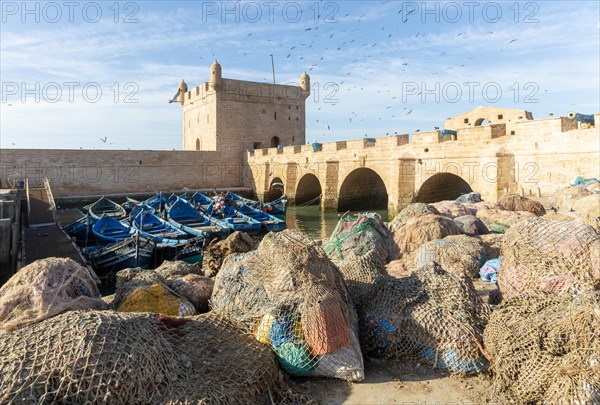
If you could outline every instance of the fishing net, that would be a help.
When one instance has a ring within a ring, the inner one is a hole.
[[[449,272],[436,265],[432,265],[417,270],[409,276],[400,278],[384,277],[377,280],[368,297],[360,306],[358,311],[359,317],[360,340],[365,354],[371,356],[414,360],[427,363],[454,374],[469,374],[486,370],[488,364],[483,354],[482,334],[490,312],[489,307],[480,300],[471,281],[463,276]]]
[[[24,328],[15,333],[0,333],[0,402],[5,403],[92,403],[115,404],[265,403],[285,397],[285,387],[281,384],[276,360],[271,351],[213,313],[183,319],[151,314],[119,313],[111,311],[71,311]]]
[[[424,203],[411,203],[402,209],[394,218],[388,225],[389,231],[395,232],[410,219],[412,218],[429,214],[439,214],[438,210],[433,207],[432,205]]]
[[[518,222],[530,218],[535,217],[535,214],[525,211],[511,211],[498,208],[493,209],[482,209],[477,211],[476,215],[488,228],[491,232],[503,233]]]
[[[533,213],[537,216],[542,216],[547,212],[541,203],[522,196],[515,194],[509,193],[501,196],[498,203],[505,208],[510,211],[524,211]]]
[[[439,211],[440,214],[446,216],[450,218],[454,218],[466,215],[471,215],[470,210],[464,205],[456,201],[452,200],[447,200],[431,204],[435,208]]]
[[[481,235],[479,238],[482,242],[484,246],[487,258],[490,259],[498,258],[501,254],[501,247],[504,236],[503,234],[499,234],[493,233],[494,234]]]
[[[259,342],[269,345],[275,352],[283,369],[294,375],[302,375],[333,377],[351,381],[361,381],[364,377],[363,363],[356,331],[356,314],[348,290],[338,269],[328,258],[322,249],[306,236],[298,231],[286,230],[282,232],[267,234],[255,251],[228,256],[216,278],[211,302],[212,310],[237,322],[247,331],[252,332]]]
[[[364,213],[366,214],[349,215],[342,217],[339,221],[330,237],[324,242],[323,247],[326,253],[333,262],[337,264],[341,263],[349,252],[353,252],[358,255],[364,254],[371,250],[376,250],[385,262],[389,261],[391,242],[391,233],[383,223],[379,214],[375,213]]]
[[[423,216],[412,218],[403,226],[394,233],[393,238],[397,253],[394,258],[402,258],[407,263],[414,263],[413,255],[419,246],[426,242],[438,239],[442,239],[450,235],[461,235],[460,230],[452,219],[439,215],[428,214]]]
[[[352,252],[349,253],[339,266],[339,269],[343,277],[353,302],[355,306],[362,305],[373,287],[373,283],[380,278],[387,275],[386,268],[386,264],[382,261],[380,256],[376,251],[372,250],[361,256],[357,255]]]
[[[471,193],[464,194],[460,196],[456,199],[456,201],[463,204],[468,203],[475,203],[482,202],[481,195],[480,193],[474,192],[469,192]]]
[[[569,222],[577,220],[578,218],[577,216],[571,213],[559,212],[551,211],[546,213],[543,217],[543,219],[553,221]]]
[[[600,235],[590,226],[573,222],[561,222],[549,221],[539,218],[532,218],[510,228],[505,235],[502,246],[503,261],[499,273],[498,284],[505,299],[509,299],[528,289],[541,289],[548,292],[561,293],[569,293],[600,288]]]
[[[476,203],[464,203],[463,205],[467,208],[468,208],[470,212],[472,215],[476,215],[478,210],[487,209],[502,209],[504,208],[499,205],[494,203],[486,202],[480,202]]]
[[[492,357],[491,369],[493,373],[492,388],[494,397],[504,403],[571,404],[600,404],[600,297],[598,293],[578,296],[574,298],[565,295],[559,296],[538,291],[528,291],[515,298],[506,301],[493,312],[484,333],[485,348]]]
[[[208,277],[202,276],[195,274],[189,274],[182,277],[167,281],[167,285],[176,293],[185,298],[194,305],[196,312],[201,313],[207,312],[209,309],[209,301],[211,297],[214,285],[214,280]]]
[[[552,207],[562,211],[568,212],[572,210],[574,203],[579,199],[588,196],[592,194],[592,192],[584,188],[580,187],[567,187],[557,191],[554,196],[550,201]]]
[[[158,313],[171,316],[188,316],[196,314],[195,306],[187,299],[170,288],[163,277],[157,271],[137,269],[125,269],[117,273],[117,279],[115,296],[110,307],[120,312],[143,312]]]
[[[206,248],[203,261],[204,273],[208,276],[215,276],[218,272],[225,258],[229,255],[235,253],[245,253],[255,249],[256,245],[254,240],[247,233],[236,231],[228,236],[226,239],[212,243]]]
[[[488,234],[489,231],[486,225],[479,219],[473,215],[466,215],[454,218],[454,221],[460,229],[462,233],[473,236],[480,235]]]
[[[596,231],[600,232],[600,194],[594,194],[581,198],[574,202],[572,208],[577,214],[581,219],[583,223],[587,224],[593,227]]]
[[[204,275],[201,266],[198,264],[193,264],[185,262],[180,260],[170,261],[164,260],[160,266],[154,270],[161,275],[164,279],[168,279],[180,277],[190,274]]]
[[[459,274],[463,274],[473,278],[478,277],[479,270],[487,259],[485,246],[480,239],[464,235],[450,236],[443,239],[434,240],[424,243],[417,249],[415,257],[415,267],[418,269],[424,267],[430,267],[433,263],[437,263],[445,270]]]
[[[107,306],[101,298],[96,282],[95,274],[71,259],[53,257],[35,261],[21,269],[6,282],[0,289],[0,330],[9,331],[29,325],[69,310],[93,308],[98,309],[103,309]]]

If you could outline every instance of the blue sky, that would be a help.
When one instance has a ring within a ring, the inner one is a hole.
[[[192,87],[208,80],[209,65],[217,57],[227,78],[271,82],[271,53],[274,57],[276,78],[279,83],[296,82],[305,69],[311,76],[312,94],[307,101],[307,140],[330,141],[430,130],[449,117],[483,104],[530,110],[537,119],[574,110],[585,113],[600,112],[600,2],[485,2],[325,1],[296,2],[144,1],[120,2],[35,2],[3,1],[0,44],[2,96],[0,107],[0,148],[180,149],[182,144],[181,106],[168,103],[182,78]]]

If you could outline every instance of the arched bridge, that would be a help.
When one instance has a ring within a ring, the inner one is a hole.
[[[597,127],[581,128],[577,122],[564,117],[529,120],[513,124],[508,134],[505,123],[459,129],[455,135],[445,136],[439,131],[389,136],[379,138],[325,143],[321,145],[300,145],[249,151],[246,156],[249,173],[247,180],[261,198],[269,200],[277,197],[280,192],[274,189],[273,184],[282,183],[291,203],[302,204],[318,200],[324,209],[334,209],[338,211],[388,208],[390,216],[410,202],[432,202],[454,198],[471,190],[480,192],[485,201],[495,201],[506,191],[538,196],[550,195],[561,185],[573,180],[576,176],[599,177],[599,135]],[[596,123],[600,117],[596,114]]]

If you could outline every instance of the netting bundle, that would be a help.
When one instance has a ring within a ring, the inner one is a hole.
[[[512,226],[525,219],[531,218],[536,216],[535,214],[527,211],[511,211],[498,208],[494,208],[492,209],[481,209],[477,211],[476,215],[486,226],[491,232],[503,233]]]
[[[510,211],[524,211],[533,213],[537,216],[542,216],[547,212],[541,203],[525,197],[512,193],[508,193],[501,196],[498,203],[505,208]]]
[[[575,201],[573,205],[573,209],[578,217],[580,217],[582,222],[591,226],[597,231],[600,232],[600,193],[595,193],[595,194],[584,197]]]
[[[499,273],[498,284],[504,298],[508,299],[530,289],[540,289],[548,292],[561,293],[572,293],[578,291],[598,289],[600,285],[600,235],[591,227],[580,223],[547,221],[537,217],[518,224],[508,230],[503,240],[502,251],[504,258]]]
[[[275,394],[279,378],[276,360],[271,351],[214,314],[207,314],[189,318],[172,318],[151,314],[118,313],[111,311],[71,311],[11,333],[0,333],[0,403],[94,403],[115,404],[268,403],[271,390]]]
[[[236,231],[223,240],[214,242],[207,247],[204,254],[203,265],[205,275],[212,276],[217,274],[225,258],[229,255],[235,253],[245,253],[255,249],[255,242],[247,233]]]
[[[270,345],[275,352],[283,369],[294,375],[304,375],[334,377],[351,381],[361,381],[364,377],[363,363],[356,331],[356,314],[348,290],[338,269],[328,258],[322,249],[302,233],[290,230],[267,234],[256,250],[248,253],[231,255],[225,261],[216,278],[211,304],[213,310],[235,321],[254,334],[258,341]]]
[[[446,200],[431,204],[434,208],[438,210],[440,214],[448,217],[453,219],[454,218],[466,215],[470,215],[471,211],[467,207],[461,203],[454,200]]]
[[[429,204],[423,203],[410,203],[400,211],[388,225],[388,227],[393,233],[397,230],[409,220],[416,217],[431,214],[439,214],[438,210]]]
[[[457,235],[427,242],[421,245],[416,252],[415,259],[415,267],[418,269],[424,267],[429,267],[434,263],[438,264],[444,269],[459,274],[463,274],[473,278],[478,277],[479,270],[487,259],[486,250],[484,245],[480,239],[464,235]]]
[[[463,194],[456,199],[456,201],[463,204],[468,203],[475,203],[482,202],[481,195],[480,193],[476,192],[471,192],[469,193]]]
[[[348,289],[353,303],[358,308],[368,297],[374,284],[378,279],[387,275],[386,269],[386,265],[381,259],[379,255],[376,251],[372,250],[363,255],[359,256],[351,252],[346,257],[343,262],[339,265],[339,269],[342,275]]]
[[[457,225],[463,234],[474,236],[488,234],[489,232],[487,227],[480,219],[473,215],[465,215],[454,218],[454,221]]]
[[[506,301],[493,312],[484,333],[485,348],[492,358],[491,368],[493,372],[492,389],[494,397],[505,403],[570,404],[600,404],[600,309],[598,293],[573,297],[565,295],[561,296],[530,290],[513,299]]]
[[[367,213],[363,214],[343,216],[339,221],[331,236],[323,243],[323,247],[326,253],[333,262],[337,264],[341,263],[349,252],[353,252],[358,255],[364,254],[371,250],[376,250],[384,261],[389,261],[391,242],[391,233],[383,223],[379,214],[375,213]]]
[[[196,314],[195,306],[184,296],[176,292],[168,286],[166,281],[158,272],[151,270],[143,270],[139,268],[127,269],[118,272],[115,296],[111,304],[112,308],[120,312],[143,312],[158,313],[173,316],[188,316]]]
[[[7,283],[0,288],[0,330],[8,331],[38,322],[68,310],[85,309],[89,308],[100,309],[106,308],[106,304],[102,300],[96,283],[97,279],[94,273],[71,259],[54,257],[38,260],[24,267],[9,279]]]
[[[407,263],[412,263],[414,253],[420,245],[431,240],[442,239],[447,236],[452,235],[460,235],[461,231],[452,219],[439,215],[428,214],[408,220],[406,224],[396,231],[393,236],[393,240],[397,249],[397,255],[393,258],[401,258]]]
[[[580,187],[567,187],[557,191],[554,196],[551,200],[551,206],[559,210],[568,212],[571,211],[575,202],[580,199],[587,196],[592,195],[592,192],[584,188]]]
[[[388,277],[379,278],[374,285],[368,298],[358,309],[360,338],[365,355],[378,356],[414,360],[427,363],[454,374],[469,374],[486,370],[488,363],[482,352],[482,334],[490,312],[489,307],[480,300],[471,281],[463,276],[446,271],[436,265],[418,269],[409,276],[400,278]]]

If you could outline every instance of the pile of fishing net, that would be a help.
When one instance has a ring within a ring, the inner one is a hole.
[[[458,274],[462,274],[474,278],[478,277],[479,270],[488,258],[487,258],[485,246],[481,240],[477,238],[464,235],[448,236],[443,239],[434,240],[424,243],[417,249],[415,257],[415,268],[431,267],[435,263],[439,264],[445,270]]]
[[[506,302],[493,311],[484,334],[485,348],[491,357],[492,385],[493,396],[502,403],[573,404],[600,404],[600,339],[598,335],[600,328],[600,306],[598,293],[573,297],[566,295],[559,296],[538,291],[528,291]]]
[[[446,216],[450,218],[454,218],[466,215],[471,215],[471,211],[464,205],[454,200],[447,200],[431,204],[440,214]]]
[[[512,193],[508,193],[501,196],[498,203],[506,209],[510,211],[524,211],[533,213],[537,216],[542,216],[547,212],[541,203],[525,197]]]
[[[536,215],[530,212],[524,211],[511,211],[498,208],[493,209],[481,209],[477,211],[476,215],[486,226],[491,232],[503,233],[512,226],[524,219],[535,217]]]
[[[479,210],[486,209],[502,209],[504,208],[499,205],[494,203],[486,202],[485,202],[481,201],[483,202],[471,203],[464,203],[463,205],[469,209],[469,210],[472,215],[476,215]]]
[[[117,279],[115,296],[110,306],[120,312],[145,312],[158,313],[173,316],[189,316],[201,312],[206,312],[214,283],[212,279],[194,273],[182,274],[174,274],[163,267],[160,271],[144,270],[137,268],[123,270],[117,273]],[[172,270],[176,265],[168,265]]]
[[[590,226],[574,222],[556,222],[536,217],[519,223],[508,230],[503,238],[502,253],[504,257],[499,273],[498,283],[504,299],[509,299],[529,289],[536,289],[556,293],[572,293],[580,291],[599,289],[600,285],[600,235]]]
[[[212,313],[188,318],[174,318],[152,314],[122,313],[110,311],[71,311],[10,333],[0,333],[0,403],[96,403],[119,404],[262,403],[285,399],[286,390],[281,382],[276,360],[270,350],[236,329],[233,325]]]
[[[578,216],[572,213],[562,212],[548,211],[543,217],[543,219],[552,221],[569,222],[574,221],[578,219]]]
[[[247,331],[253,333],[258,341],[270,346],[276,354],[283,369],[293,375],[334,377],[350,381],[361,381],[364,377],[364,368],[356,328],[356,314],[348,290],[338,269],[316,243],[299,231],[286,230],[282,232],[267,234],[255,251],[228,256],[216,278],[211,304],[213,311],[235,321]]]
[[[561,189],[556,192],[554,196],[551,200],[552,207],[558,210],[568,212],[572,210],[574,203],[578,200],[582,198],[593,194],[592,192],[584,188],[574,186],[576,187],[566,187]]]
[[[229,255],[235,253],[245,253],[255,249],[255,241],[246,233],[236,231],[228,236],[226,239],[212,243],[205,249],[203,261],[203,266],[205,275],[212,276],[216,275],[221,267],[224,259]]]
[[[504,234],[492,233],[491,234],[481,235],[479,238],[482,242],[484,246],[487,258],[490,259],[498,258],[501,254],[501,248],[503,237],[504,239]]]
[[[158,273],[165,279],[170,279],[185,276],[191,274],[204,275],[202,268],[199,264],[195,263],[194,264],[185,262],[186,261],[178,260],[171,261],[165,260],[155,270]]]
[[[394,233],[393,238],[394,244],[396,248],[395,251],[394,259],[401,259],[406,263],[413,263],[414,253],[423,243],[433,240],[442,239],[450,235],[461,235],[460,229],[452,219],[439,215],[429,214],[410,219]]]
[[[600,232],[600,194],[597,193],[581,198],[574,202],[572,209],[581,220],[582,222],[591,226],[599,232]]]
[[[424,203],[410,203],[400,211],[388,225],[390,231],[394,232],[407,222],[408,220],[412,218],[429,214],[439,214],[438,210],[433,207],[432,205]]]
[[[98,279],[92,271],[82,266],[71,259],[53,257],[35,261],[21,269],[6,282],[0,289],[0,330],[9,331],[29,325],[69,310],[86,309],[103,309],[107,306],[102,299],[97,286]]]
[[[339,266],[339,268],[350,294],[352,301],[357,309],[368,299],[375,282],[381,278],[387,276],[386,265],[381,259],[377,252],[373,250],[359,256],[350,252]]]
[[[384,224],[379,214],[375,213],[364,213],[366,214],[349,215],[342,217],[339,221],[330,237],[323,243],[323,247],[326,253],[333,262],[337,264],[341,263],[349,252],[353,252],[359,256],[371,250],[376,250],[384,261],[388,261],[390,256],[391,242],[391,234]]]
[[[480,219],[473,215],[465,215],[454,218],[454,221],[460,229],[462,233],[472,236],[488,234],[489,232],[487,227]]]
[[[454,374],[469,374],[487,370],[488,363],[483,353],[482,336],[484,328],[490,313],[489,307],[480,300],[471,282],[467,277],[447,271],[437,265],[432,265],[415,270],[410,276],[399,278],[384,276],[377,278],[366,298],[358,306],[360,339],[364,354],[370,356],[413,360],[427,363]]]
[[[456,199],[456,201],[463,204],[468,203],[477,203],[482,202],[481,194],[476,192],[469,192],[471,193],[464,194],[460,196]]]

